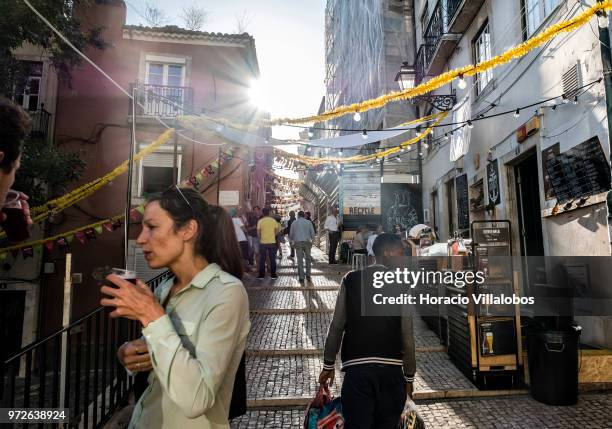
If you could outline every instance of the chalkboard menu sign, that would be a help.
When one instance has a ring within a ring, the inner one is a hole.
[[[458,229],[469,229],[469,200],[468,183],[467,174],[464,174],[455,178],[455,185],[457,200]]]
[[[596,136],[556,156],[549,158],[546,162],[546,168],[554,194],[560,204],[584,197],[601,193],[610,190],[610,168],[598,138]]]

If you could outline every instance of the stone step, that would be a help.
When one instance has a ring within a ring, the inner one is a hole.
[[[254,315],[265,315],[288,314],[305,314],[326,313],[333,314],[334,310],[332,309],[322,309],[300,308],[295,308],[291,309],[258,309],[250,310],[250,313]]]
[[[247,349],[246,354],[248,356],[259,357],[282,356],[298,356],[302,355],[315,356],[323,356],[324,350],[322,349],[263,349],[251,350]],[[445,353],[448,349],[444,346],[440,345],[435,347],[416,347],[416,353]]]
[[[253,400],[282,397],[312,397],[316,394],[318,376],[322,368],[322,355],[303,355],[297,356],[283,355],[278,356],[247,357],[247,383],[248,389],[247,398]],[[445,353],[427,352],[417,354],[417,372],[415,378],[415,390],[421,392],[429,392],[428,395],[442,395],[442,393],[430,393],[433,392],[444,392],[444,397],[449,397],[448,391],[475,391],[479,391],[452,363]],[[343,374],[339,369],[339,364],[337,360],[336,382],[331,390],[335,390],[341,385]]]
[[[473,389],[435,390],[415,390],[413,397],[414,401],[449,399],[484,398],[528,395],[529,389],[509,389],[487,390],[480,390],[475,388]],[[265,408],[298,407],[306,407],[313,397],[299,396],[292,397],[285,396],[281,397],[270,397],[270,398],[247,400],[247,407],[253,410]]]
[[[262,290],[248,291],[250,309],[254,310],[275,309],[305,309],[334,310],[338,292],[335,291],[289,290]]]
[[[288,287],[284,286],[262,286],[260,287],[256,286],[252,286],[248,287],[248,292],[267,291],[313,291],[339,291],[340,287],[338,286],[316,287],[306,287],[299,285],[297,286],[292,286]]]

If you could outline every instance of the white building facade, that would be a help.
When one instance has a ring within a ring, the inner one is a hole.
[[[594,193],[584,201],[559,202],[548,179],[547,158],[567,151],[590,140],[602,148],[598,152],[608,163],[610,150],[604,81],[591,84],[604,76],[597,18],[593,18],[590,23],[571,33],[563,33],[523,57],[473,77],[466,77],[466,86],[462,89],[456,80],[435,92],[441,94],[456,93],[458,105],[465,100],[467,117],[473,119],[473,128],[457,130],[457,126],[451,125],[436,129],[434,142],[423,156],[423,199],[430,223],[443,241],[457,232],[469,235],[469,224],[475,220],[510,220],[512,227],[512,253],[516,255],[539,256],[610,256],[610,236],[608,226],[607,192]],[[417,84],[446,71],[492,58],[521,43],[554,23],[571,18],[582,12],[586,6],[574,1],[553,0],[414,0],[417,53],[415,63]],[[584,328],[582,341],[599,346],[612,347],[612,319],[608,317],[578,319]],[[457,195],[457,179],[466,174],[469,193],[469,219]],[[492,163],[497,165],[497,181],[487,175],[487,166]],[[445,123],[457,122],[459,110],[445,118]],[[451,148],[462,154],[456,161],[451,161]],[[610,299],[611,289],[598,291]],[[488,116],[507,111],[514,112],[492,118]],[[469,135],[460,141],[456,138],[460,132]],[[525,106],[558,97],[537,106]],[[489,203],[489,193],[498,199]],[[421,114],[429,112],[423,107]]]

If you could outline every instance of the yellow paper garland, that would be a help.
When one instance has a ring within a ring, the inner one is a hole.
[[[437,120],[429,127],[421,133],[414,137],[401,143],[398,145],[377,153],[366,155],[357,155],[350,157],[337,157],[321,158],[302,155],[296,155],[285,153],[278,155],[287,158],[295,159],[307,165],[312,166],[333,163],[339,163],[343,164],[348,163],[360,163],[367,162],[371,160],[384,157],[396,153],[402,149],[411,145],[421,140],[431,133],[435,127],[441,123],[445,119],[449,112],[444,111],[437,115]]]

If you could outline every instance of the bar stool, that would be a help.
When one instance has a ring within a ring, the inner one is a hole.
[[[362,269],[366,267],[366,255],[360,253],[358,254],[354,253],[352,256],[352,270],[357,270]]]

